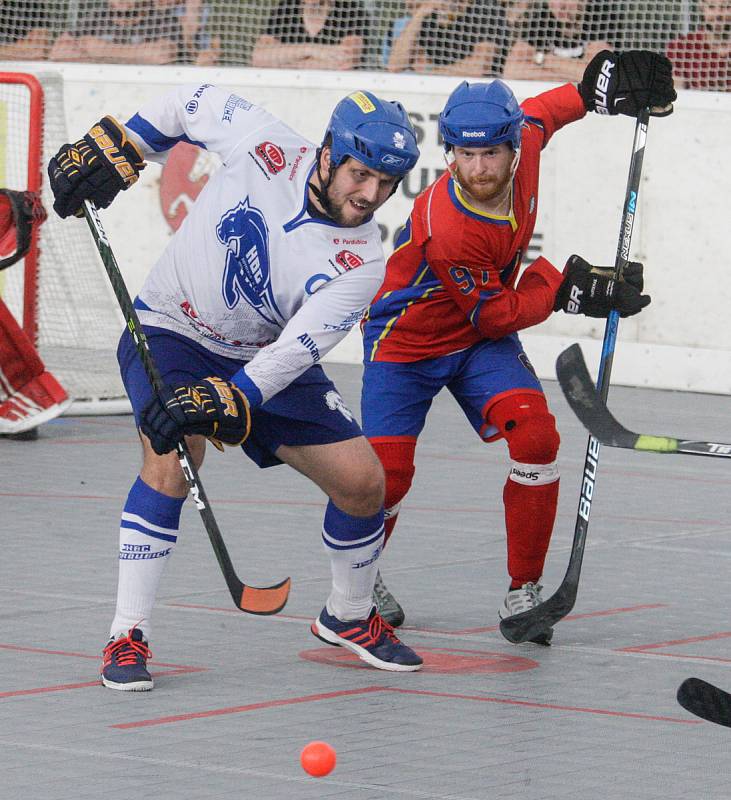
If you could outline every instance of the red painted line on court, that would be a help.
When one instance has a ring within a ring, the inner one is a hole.
[[[67,494],[48,492],[21,492],[0,492],[0,496],[4,497],[27,498],[62,499],[63,500],[110,500],[119,501],[122,495],[110,496],[78,494]]]
[[[541,703],[486,696],[479,696],[438,692],[423,690],[407,689],[396,687],[384,687],[385,691],[402,694],[416,695],[440,698],[466,700],[480,702],[518,706],[592,714],[624,718],[641,719],[651,721],[659,721],[693,725],[700,724],[700,721],[657,715],[652,715],[636,712],[627,712],[596,708],[569,706],[554,704]]]
[[[575,620],[587,618],[608,616],[625,613],[632,613],[637,611],[667,607],[667,604],[643,604],[635,606],[615,608],[579,614],[572,614],[565,617],[563,621]],[[402,630],[407,630],[415,632],[438,633],[448,635],[461,636],[492,632],[499,630],[499,624],[490,626],[452,630],[442,630],[430,628],[404,626]]]
[[[382,692],[475,702],[572,712],[595,715],[688,725],[702,724],[700,720],[689,719],[597,708],[543,703],[490,696],[460,694],[382,686],[369,686],[358,689],[338,691],[255,703],[245,705],[143,720],[135,722],[114,724],[108,727],[123,730],[141,728],[246,712],[359,695]]]
[[[67,651],[62,651],[39,648],[24,646],[0,643],[0,649],[49,655],[56,655],[70,657],[89,659],[100,659],[99,655],[92,655]]]
[[[619,649],[618,652],[642,652],[654,649],[665,649],[666,647],[680,645],[691,644],[700,642],[717,640],[731,637],[731,631],[721,632],[706,635],[666,641],[662,642],[631,646]]]
[[[613,515],[595,511],[597,519],[650,523],[656,523],[666,525],[682,524],[689,527],[701,527],[718,526],[724,522],[720,519],[711,519],[695,518],[691,520],[686,519],[642,516]],[[292,501],[270,498],[244,499],[220,498],[210,498],[212,503],[216,505],[283,507],[310,507],[323,508],[322,501],[306,501],[302,500]],[[493,508],[408,505],[402,507],[402,511],[424,513],[502,515],[504,512],[502,508]],[[0,492],[0,497],[61,499],[66,500],[106,500],[118,502],[124,498],[120,495],[110,496],[97,495],[65,494],[46,492]]]
[[[200,604],[178,603],[165,603],[165,607],[175,607],[214,611],[218,612],[240,614],[242,610],[235,608],[212,606]],[[308,621],[312,621],[313,616],[305,616],[291,615],[279,613],[271,616],[279,618]]]
[[[668,604],[660,603],[655,604],[643,604],[627,607],[616,608],[599,611],[568,615],[565,619],[575,620],[579,619],[597,617],[608,616],[625,613],[630,613],[642,610],[649,610],[661,608],[666,608]]]
[[[97,655],[92,655],[70,651],[55,650],[10,644],[4,643],[0,643],[0,649],[49,655],[97,660],[101,658],[101,652]],[[167,667],[175,671],[195,672],[206,671],[210,668],[191,665],[187,665],[151,660],[150,663],[154,663],[155,667]]]
[[[160,725],[192,720],[246,712],[257,710],[314,702],[337,698],[385,691],[385,687],[371,686],[364,688],[331,692],[256,703],[240,706],[217,709],[206,711],[143,720],[136,722],[114,724],[109,727],[119,729],[130,729]]]
[[[83,688],[97,687],[101,684],[98,679],[93,681],[80,683],[66,684],[44,687],[37,687],[29,689],[25,689],[12,691],[0,692],[0,698],[4,698],[42,694],[53,692],[64,691]]]
[[[101,686],[101,680],[97,679],[93,681],[48,686],[2,692],[0,692],[0,699],[23,696],[28,696],[86,688],[97,687]],[[172,669],[152,672],[153,678],[164,676],[168,677],[180,674],[184,674],[207,671],[206,668],[184,668],[179,669]]]
[[[661,642],[630,646],[623,648],[618,648],[616,652],[639,653],[645,653],[649,655],[660,657],[679,658],[696,660],[715,663],[731,663],[731,658],[716,656],[690,655],[685,653],[672,651],[666,652],[655,652],[659,650],[675,646],[681,646],[703,642],[720,640],[731,637],[731,631],[716,633]]]
[[[97,679],[93,681],[55,685],[0,692],[0,699],[23,696],[29,696],[84,688],[97,687],[101,682]],[[65,651],[3,643],[0,643],[0,649],[5,650],[43,655],[100,661],[100,654],[92,655],[70,651]],[[189,665],[185,665],[156,661],[151,663],[153,677],[163,676],[170,676],[208,671],[211,668]]]
[[[665,482],[669,479],[681,481],[685,484],[689,482],[712,485],[728,486],[728,482],[724,479],[714,479],[688,475],[678,468],[674,470],[670,469],[641,471],[604,464],[602,469],[603,473],[648,479],[655,479]],[[452,461],[473,463],[485,466],[495,465],[483,456],[458,456],[446,454],[420,453],[420,458],[441,461]],[[566,470],[567,465],[579,467],[579,462],[567,459],[563,463]]]

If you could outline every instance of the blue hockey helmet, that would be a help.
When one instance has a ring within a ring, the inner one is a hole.
[[[337,168],[346,157],[352,157],[371,168],[395,176],[402,177],[414,167],[419,157],[415,131],[403,106],[397,101],[383,101],[368,91],[356,91],[337,103],[327,127],[323,144],[331,144],[331,164]]]
[[[525,116],[510,88],[502,80],[495,80],[489,83],[469,83],[465,80],[452,92],[439,116],[439,131],[445,143],[445,150],[449,151],[455,145],[466,147],[492,146],[508,141],[516,151],[520,149],[522,124]]]

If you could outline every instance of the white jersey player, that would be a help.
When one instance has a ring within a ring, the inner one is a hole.
[[[383,473],[355,419],[317,362],[358,322],[383,279],[384,265],[379,230],[372,217],[419,158],[414,131],[402,106],[361,91],[347,96],[335,109],[319,149],[263,109],[230,92],[204,85],[179,89],[144,107],[123,126],[106,116],[81,141],[64,145],[48,165],[56,212],[65,217],[77,213],[85,199],[106,208],[121,189],[131,187],[147,160],[163,161],[176,142],[187,141],[219,154],[223,163],[201,193],[188,216],[152,270],[135,303],[156,364],[166,384],[161,397],[153,394],[131,337],[125,330],[117,350],[121,372],[138,422],[144,453],[144,465],[128,496],[121,520],[117,606],[102,664],[102,683],[121,690],[151,690],[153,681],[147,669],[150,616],[161,574],[175,543],[187,486],[173,449],[184,434],[197,464],[202,462],[206,436],[219,444],[240,445],[260,467],[286,462],[315,481],[329,495],[322,535],[332,563],[333,589],[311,632],[329,643],[345,646],[372,666],[393,671],[418,670],[423,660],[397,638],[372,605],[372,591],[383,540]]]
[[[164,161],[171,146],[181,140],[191,141],[219,154],[225,166],[211,177],[181,227],[157,262],[138,297],[140,322],[192,336],[211,352],[249,362],[243,371],[266,401],[329,351],[360,318],[382,282],[385,268],[378,224],[372,219],[373,203],[368,203],[345,224],[360,223],[344,232],[337,219],[308,212],[308,187],[316,167],[317,147],[263,109],[216,87],[205,85],[193,90],[181,88],[141,110],[125,126],[148,160]],[[350,103],[370,104],[365,94],[355,94]]]

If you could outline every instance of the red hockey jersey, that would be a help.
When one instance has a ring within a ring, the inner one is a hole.
[[[517,280],[521,263],[533,233],[537,213],[540,152],[556,130],[585,116],[585,108],[576,87],[568,84],[528,99],[521,105],[527,117],[522,132],[520,164],[513,179],[512,212],[506,217],[487,214],[471,206],[447,171],[417,197],[409,219],[388,262],[385,279],[368,312],[363,326],[365,360],[406,362],[432,358],[462,350],[483,339],[495,339],[542,322],[550,315],[563,274],[541,256]]]

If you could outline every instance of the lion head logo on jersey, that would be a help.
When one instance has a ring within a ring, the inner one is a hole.
[[[228,309],[234,309],[242,298],[259,313],[264,319],[273,324],[279,324],[282,318],[275,301],[272,289],[268,247],[269,233],[265,218],[259,210],[251,205],[248,197],[224,214],[216,228],[217,238],[227,247],[226,261],[222,282],[222,294]]]

